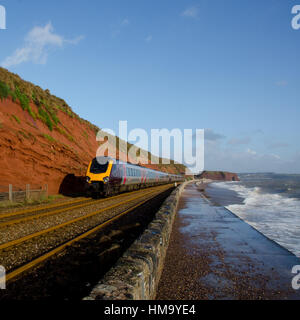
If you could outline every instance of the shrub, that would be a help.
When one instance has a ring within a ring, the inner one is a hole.
[[[85,137],[88,141],[89,138],[88,133],[85,131],[84,130],[82,134],[84,138]]]
[[[46,124],[51,132],[52,130],[53,132],[53,125],[49,117],[46,119]]]
[[[53,129],[53,125],[48,113],[47,112],[43,107],[38,107],[38,111],[39,117],[48,127],[51,132]]]
[[[52,136],[45,134],[42,135],[47,139],[47,140],[51,142],[55,142],[56,141]]]
[[[53,121],[56,125],[59,125],[57,124],[61,122],[60,121],[57,116],[54,110],[48,109],[48,111]]]
[[[67,137],[70,142],[74,142],[75,141],[73,137],[71,135],[67,134]]]
[[[17,116],[13,115],[12,116],[19,125],[21,122],[20,120]]]
[[[27,133],[21,130],[17,132],[22,135],[25,139],[29,139],[29,136],[26,134]]]
[[[30,107],[29,104],[30,101],[26,94],[23,94],[17,86],[16,87],[15,94],[19,101],[23,110],[29,110]]]
[[[8,86],[4,83],[0,81],[0,97],[1,101],[5,98],[7,98],[9,94],[9,90],[10,91]]]
[[[17,96],[15,92],[14,91],[10,91],[9,95],[12,97],[12,101],[15,102],[16,102]]]
[[[32,110],[29,104],[27,110],[30,115],[33,119],[36,119],[36,115]]]

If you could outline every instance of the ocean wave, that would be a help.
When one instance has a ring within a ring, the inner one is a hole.
[[[219,188],[225,188],[234,191],[244,199],[242,204],[233,204],[225,207],[229,210],[237,215],[242,219],[271,239],[275,241],[289,250],[299,257],[300,257],[300,203],[299,199],[287,197],[281,194],[263,192],[260,187],[256,187],[250,188],[245,186],[241,183],[231,182],[222,182],[220,183],[214,183],[213,186]]]

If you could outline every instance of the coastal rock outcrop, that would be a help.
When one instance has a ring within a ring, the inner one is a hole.
[[[227,172],[223,171],[204,171],[199,175],[198,174],[197,178],[201,179],[205,178],[206,179],[222,181],[241,181],[236,173]]]

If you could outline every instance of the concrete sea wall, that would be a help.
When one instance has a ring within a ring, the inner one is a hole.
[[[180,196],[187,183],[185,182],[172,192],[170,196],[165,201],[157,213],[155,218],[144,232],[132,245],[118,261],[116,264],[92,290],[90,294],[83,300],[146,300],[155,298],[158,285],[163,267],[166,254]]]

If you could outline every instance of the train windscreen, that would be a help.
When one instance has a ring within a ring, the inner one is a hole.
[[[108,168],[108,164],[109,164],[108,162],[104,164],[99,163],[96,158],[92,162],[90,170],[90,172],[95,174],[104,173],[106,172]]]

